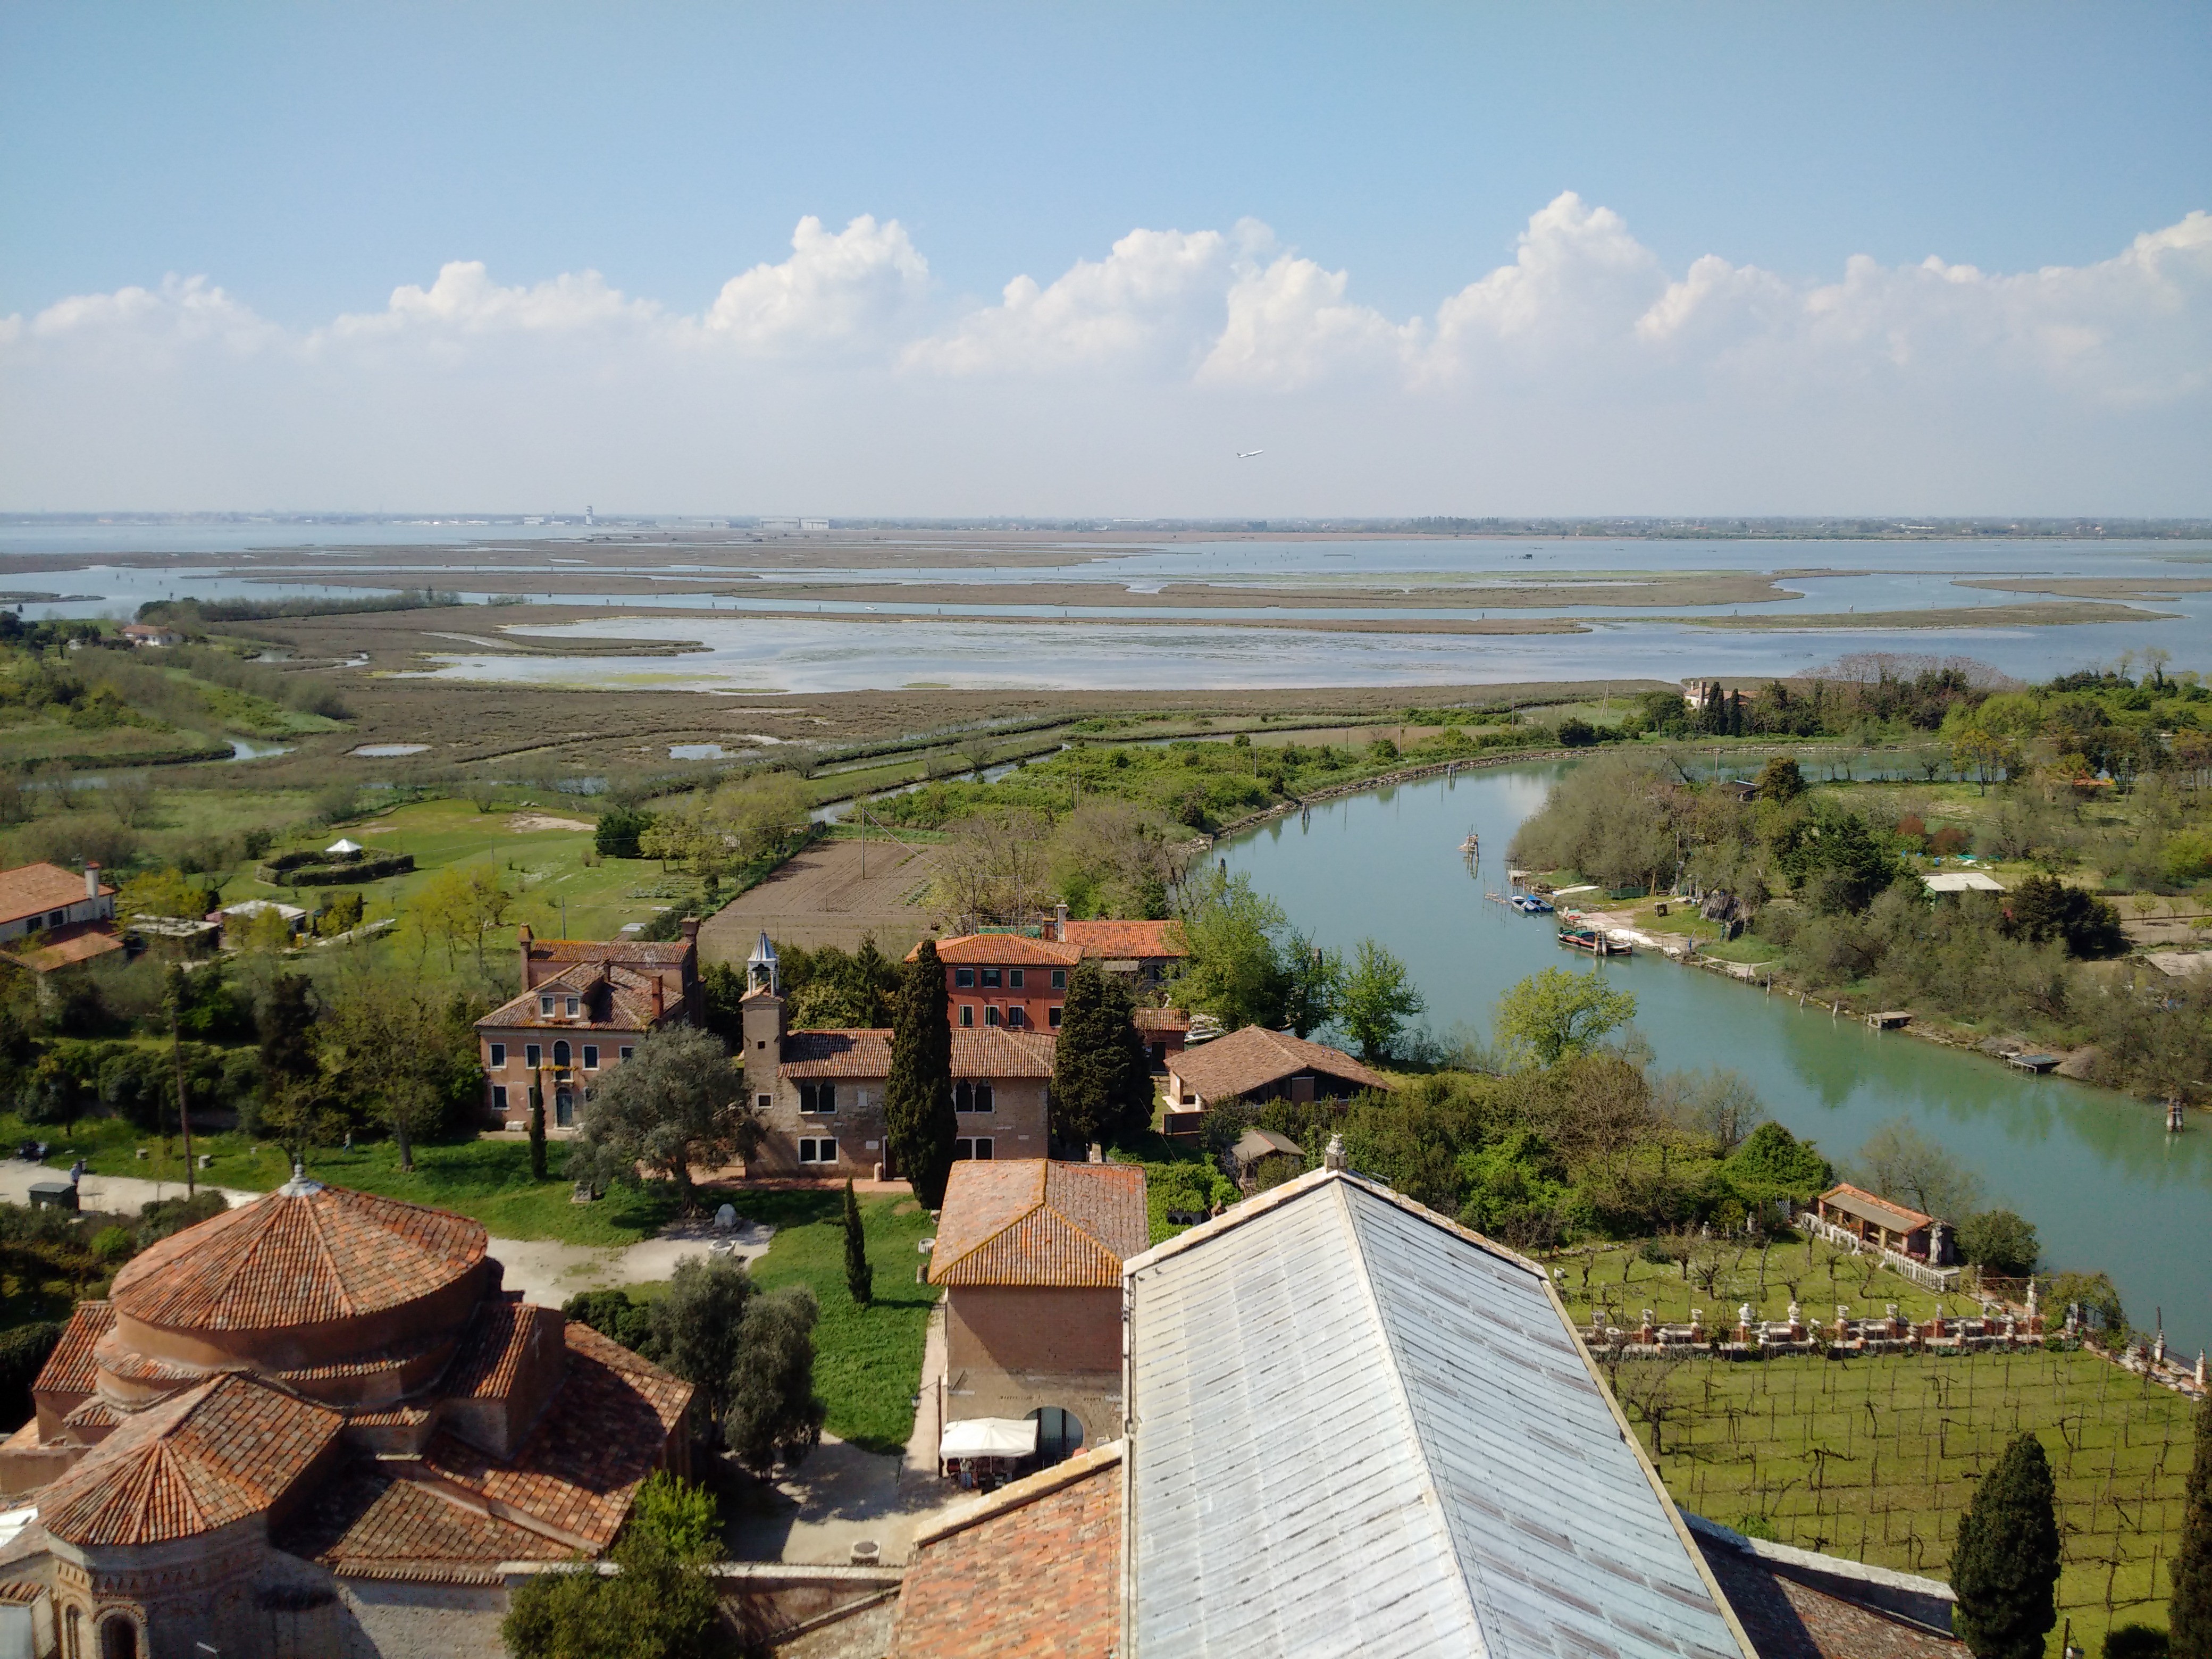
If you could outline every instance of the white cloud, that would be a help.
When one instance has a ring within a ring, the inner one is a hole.
[[[562,275],[529,287],[507,287],[492,282],[482,261],[452,261],[443,265],[431,286],[404,285],[394,289],[385,312],[340,315],[317,338],[342,341],[423,332],[437,334],[560,333],[611,325],[649,328],[659,319],[660,308],[651,301],[628,300],[593,270]]]
[[[1349,273],[1328,271],[1314,261],[1285,254],[1263,267],[1243,266],[1227,294],[1227,322],[1197,374],[1200,382],[1280,389],[1298,387],[1336,374],[1393,368],[1416,349],[1424,331],[1419,320],[1396,326],[1373,308],[1344,302]]]
[[[751,349],[776,352],[866,343],[888,327],[926,291],[928,266],[896,218],[880,223],[868,215],[853,219],[841,234],[827,233],[818,217],[802,217],[793,234],[792,258],[776,265],[763,263],[729,280],[702,320],[705,332]]]
[[[39,311],[27,322],[12,316],[0,330],[0,346],[48,347],[58,352],[85,351],[100,358],[168,361],[178,349],[212,344],[233,351],[252,351],[282,342],[283,331],[200,275],[186,278],[170,274],[155,289],[130,286],[109,293],[70,296]]]

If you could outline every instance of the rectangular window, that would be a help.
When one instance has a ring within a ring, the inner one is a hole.
[[[767,1093],[761,1093],[757,1096],[757,1109],[763,1114],[769,1110],[771,1104],[771,1096]]]
[[[1051,1029],[1056,1030],[1061,1027],[1063,1009],[1060,1006],[1055,1005],[1048,1009],[1048,1023]]]
[[[996,988],[1001,985],[1001,969],[996,967],[986,967],[981,969],[981,985],[986,988]]]
[[[541,994],[539,1000],[539,1011],[542,1017],[550,1017],[554,1013],[555,998],[550,994]]]
[[[835,1164],[837,1160],[837,1144],[835,1139],[801,1138],[798,1143],[799,1162],[803,1164]]]
[[[580,998],[572,996],[566,999],[565,1010],[567,1016],[573,1018],[578,1016],[580,1010]]]
[[[996,1005],[988,1005],[986,1008],[986,1024],[989,1026],[998,1026],[1000,1023],[1001,1009]]]
[[[598,1069],[599,1061],[599,1051],[597,1045],[585,1044],[581,1050],[583,1069],[594,1070]]]
[[[1010,1027],[1019,1028],[1024,1026],[1026,1018],[1025,1009],[1023,1005],[1016,1004],[1009,1006],[1007,1012],[1007,1022]]]
[[[540,1045],[532,1043],[526,1045],[525,1057],[526,1068],[535,1070],[540,1067],[542,1051]]]
[[[974,1005],[963,1004],[960,1006],[960,1024],[963,1027],[972,1027],[974,1024]]]
[[[618,1052],[618,1056],[620,1060],[626,1061],[633,1058],[635,1051],[632,1046],[625,1045],[619,1048]]]
[[[830,1081],[817,1084],[804,1083],[799,1085],[800,1111],[804,1114],[830,1114],[836,1111],[836,1085]]]
[[[1023,988],[1024,985],[1024,970],[1018,968],[1008,969],[1008,984],[1011,988]]]
[[[955,986],[960,988],[972,988],[975,983],[975,973],[972,967],[963,966],[955,968]]]
[[[504,1113],[507,1108],[507,1090],[505,1085],[494,1085],[492,1088],[493,1104],[495,1110]]]
[[[507,1046],[502,1042],[492,1042],[489,1046],[489,1070],[504,1070],[507,1065]]]
[[[990,1137],[956,1138],[955,1146],[955,1161],[977,1160],[990,1161],[994,1156],[994,1139]]]
[[[972,1084],[961,1080],[954,1085],[954,1097],[956,1112],[969,1112],[975,1110]]]
[[[974,1109],[979,1112],[988,1113],[994,1110],[994,1086],[988,1083],[976,1083],[974,1092],[975,1099]]]
[[[1064,969],[1055,969],[1051,971],[1051,988],[1056,990],[1063,990],[1066,988],[1067,978],[1067,970]]]

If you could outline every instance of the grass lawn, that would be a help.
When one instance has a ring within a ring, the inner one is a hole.
[[[1778,947],[1753,935],[1746,934],[1729,942],[1700,943],[1698,955],[1728,962],[1757,965],[1780,961],[1784,953]]]
[[[1772,1359],[1761,1363],[1635,1361],[1620,1365],[1617,1390],[1678,1503],[1725,1524],[1749,1523],[1785,1543],[1942,1578],[1976,1481],[2015,1434],[2033,1433],[2041,1441],[2057,1474],[2063,1567],[2057,1601],[2080,1647],[2096,1653],[2109,1626],[2136,1620],[2163,1626],[2191,1447],[2189,1401],[2088,1353],[2035,1350],[2008,1355]]]
[[[673,1200],[655,1191],[617,1187],[595,1205],[575,1205],[562,1174],[568,1148],[557,1140],[549,1146],[547,1181],[532,1180],[526,1141],[483,1139],[416,1146],[414,1172],[401,1172],[396,1146],[385,1139],[318,1149],[307,1161],[311,1175],[329,1183],[454,1211],[482,1222],[495,1237],[550,1239],[590,1246],[623,1246],[650,1236],[675,1215]],[[54,1151],[48,1163],[64,1170],[81,1154],[94,1176],[131,1176],[183,1185],[186,1173],[179,1141],[152,1136],[118,1119],[87,1119],[66,1136],[56,1127],[32,1129],[10,1115],[0,1115],[0,1144],[11,1147],[26,1138],[44,1138]],[[279,1147],[233,1133],[195,1135],[194,1152],[213,1157],[212,1167],[195,1173],[201,1184],[266,1192],[289,1176],[289,1166]]]
[[[902,1451],[912,1432],[928,1314],[939,1292],[915,1280],[923,1259],[915,1247],[935,1231],[929,1216],[913,1198],[903,1196],[865,1197],[860,1200],[869,1259],[874,1269],[872,1304],[855,1305],[844,1280],[842,1190],[741,1194],[732,1198],[743,1217],[778,1229],[769,1250],[753,1267],[753,1278],[765,1289],[799,1282],[812,1287],[821,1310],[816,1331],[815,1386],[828,1408],[825,1427],[841,1438],[880,1454]]]
[[[1792,1300],[1799,1302],[1807,1322],[1832,1322],[1838,1303],[1850,1307],[1852,1317],[1880,1316],[1887,1303],[1894,1302],[1906,1318],[1923,1322],[1941,1308],[1947,1316],[1976,1316],[1981,1304],[1971,1295],[1937,1296],[1883,1267],[1871,1256],[1856,1256],[1815,1239],[1778,1243],[1765,1250],[1737,1241],[1698,1241],[1687,1264],[1644,1261],[1640,1243],[1607,1247],[1593,1252],[1571,1251],[1545,1258],[1547,1265],[1565,1271],[1559,1291],[1571,1316],[1586,1322],[1594,1304],[1607,1307],[1610,1322],[1632,1329],[1644,1308],[1650,1308],[1660,1322],[1686,1323],[1692,1309],[1705,1310],[1708,1324],[1734,1325],[1738,1307],[1748,1302],[1755,1319],[1780,1320]]]

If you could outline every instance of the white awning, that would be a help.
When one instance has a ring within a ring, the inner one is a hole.
[[[326,854],[356,854],[364,850],[363,847],[348,838],[342,838],[325,850]]]
[[[1932,873],[1923,878],[1926,886],[1930,891],[1950,892],[1973,890],[2000,892],[2006,890],[2000,882],[1978,871]]]
[[[1016,1458],[1033,1455],[1036,1449],[1039,1425],[1036,1419],[976,1419],[947,1424],[940,1439],[940,1458],[996,1457]]]

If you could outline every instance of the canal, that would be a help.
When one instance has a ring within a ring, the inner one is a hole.
[[[1638,1026],[1664,1069],[1719,1066],[1737,1070],[1754,1085],[1771,1116],[1843,1165],[1882,1122],[1903,1117],[1979,1175],[1986,1203],[2015,1208],[2038,1227],[2048,1267],[2106,1270],[2120,1289],[2131,1324],[2149,1327],[2161,1308],[2170,1342],[2188,1356],[2212,1345],[2212,1119],[2193,1113],[2188,1132],[2169,1137],[2155,1106],[2057,1078],[2017,1076],[1998,1063],[1898,1034],[1885,1035],[1659,956],[1641,954],[1601,969],[1638,999]],[[1588,966],[1557,946],[1550,917],[1523,917],[1482,899],[1485,890],[1505,887],[1505,847],[1562,769],[1541,764],[1463,774],[1328,802],[1222,842],[1216,854],[1282,904],[1292,922],[1339,949],[1371,935],[1401,956],[1429,1002],[1428,1023],[1441,1035],[1462,1023],[1486,1035],[1497,997],[1513,982],[1548,965]],[[1480,836],[1481,859],[1472,874],[1458,848],[1471,829]]]

